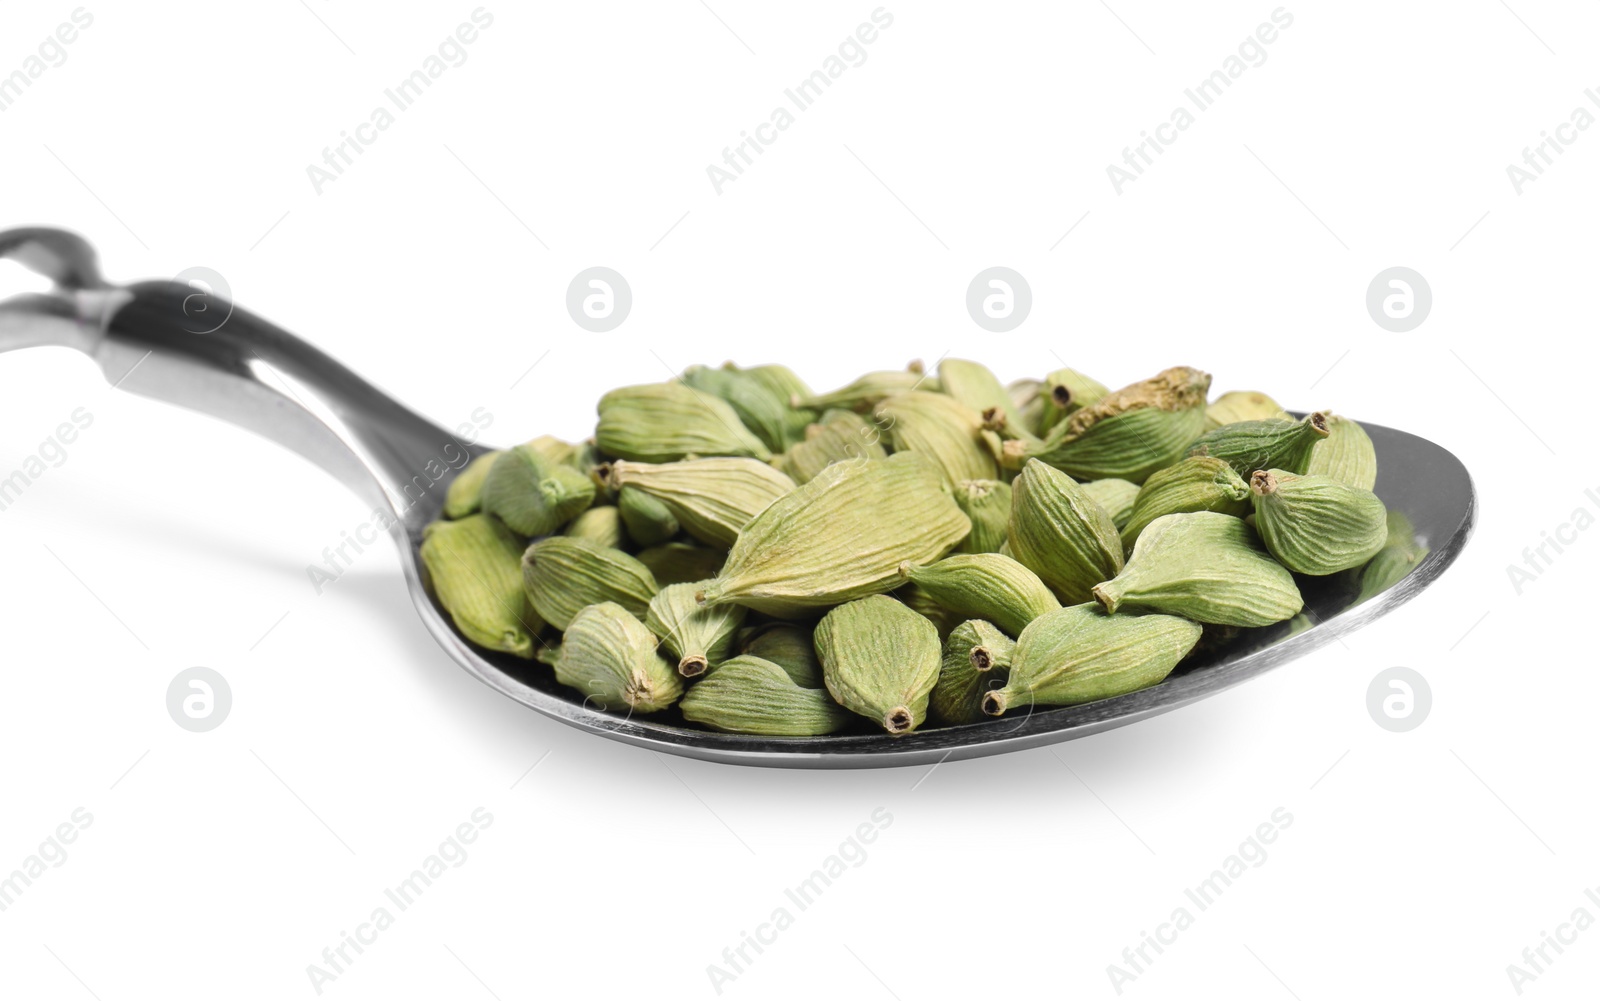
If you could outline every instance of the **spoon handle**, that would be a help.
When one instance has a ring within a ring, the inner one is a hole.
[[[392,510],[407,528],[418,529],[438,503],[421,503],[432,490],[441,493],[454,472],[484,450],[417,415],[326,354],[275,325],[195,285],[163,280],[114,287],[100,277],[92,248],[77,235],[49,228],[0,232],[0,258],[14,259],[55,282],[52,291],[0,299],[0,351],[43,345],[71,346],[92,356],[115,387],[218,417],[267,437],[315,462],[373,505]]]

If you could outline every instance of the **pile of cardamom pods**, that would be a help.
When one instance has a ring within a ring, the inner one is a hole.
[[[426,527],[421,553],[434,594],[465,638],[483,648],[545,663],[591,707],[634,715],[674,710],[685,721],[718,731],[773,736],[820,736],[853,727],[903,734],[926,724],[961,725],[1035,706],[1082,704],[1159,684],[1209,637],[1292,620],[1302,613],[1302,584],[1332,577],[1358,601],[1389,588],[1427,555],[1408,523],[1373,495],[1377,461],[1371,439],[1355,421],[1321,411],[1296,421],[1265,394],[1230,391],[1208,404],[1209,374],[1180,366],[1115,391],[1070,368],[1005,386],[981,363],[944,359],[937,370],[876,371],[819,396],[783,365],[693,367],[671,382],[614,389],[599,400],[596,435],[580,445],[545,437],[476,458],[449,484],[441,519]]]

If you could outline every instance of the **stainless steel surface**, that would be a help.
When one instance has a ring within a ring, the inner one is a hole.
[[[664,752],[731,763],[794,767],[870,767],[924,764],[1044,745],[1120,726],[1192,703],[1285,663],[1381,616],[1422,591],[1452,563],[1472,533],[1476,498],[1468,471],[1447,449],[1401,431],[1365,423],[1377,449],[1381,473],[1377,491],[1388,506],[1409,516],[1432,552],[1410,577],[1360,606],[1328,583],[1306,587],[1307,612],[1317,624],[1291,636],[1287,625],[1243,632],[1222,650],[1186,666],[1154,688],[1083,706],[1050,708],[960,727],[934,728],[898,737],[869,733],[821,738],[766,738],[712,733],[688,728],[671,711],[648,718],[627,719],[588,708],[571,691],[556,685],[547,666],[476,650],[458,636],[423,584],[418,556],[422,528],[437,515],[449,478],[479,451],[405,408],[330,357],[261,318],[236,307],[213,333],[191,332],[211,326],[193,322],[194,288],[168,280],[114,287],[100,279],[92,249],[80,237],[57,230],[29,229],[0,233],[0,256],[19,261],[55,282],[52,292],[0,300],[0,351],[40,345],[64,345],[86,352],[117,387],[219,417],[278,442],[316,462],[373,505],[396,512],[395,534],[411,597],[434,638],[459,664],[480,681],[541,713],[593,733]]]

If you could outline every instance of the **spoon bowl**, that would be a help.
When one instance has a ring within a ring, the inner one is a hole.
[[[675,710],[633,717],[601,710],[555,680],[548,666],[474,648],[459,635],[429,590],[419,552],[424,527],[438,516],[448,484],[466,463],[487,449],[426,421],[312,346],[201,287],[166,280],[114,287],[100,278],[92,248],[76,235],[50,228],[0,232],[0,258],[13,259],[52,279],[53,290],[0,301],[0,351],[42,345],[68,345],[92,356],[113,386],[217,416],[277,441],[325,468],[378,510],[389,512],[410,596],[429,631],[444,650],[474,678],[544,715],[595,734],[662,752],[734,764],[816,768],[882,767],[927,764],[1046,745],[1125,725],[1207,698],[1318,648],[1396,608],[1426,588],[1455,560],[1472,532],[1476,501],[1470,474],[1449,450],[1406,432],[1366,423],[1382,471],[1376,491],[1390,509],[1408,516],[1429,554],[1401,582],[1360,603],[1333,578],[1301,578],[1306,605],[1302,618],[1262,629],[1245,630],[1193,657],[1160,685],[1080,706],[1038,707],[968,725],[925,729],[898,736],[869,730],[824,737],[778,738],[717,733],[689,726]]]

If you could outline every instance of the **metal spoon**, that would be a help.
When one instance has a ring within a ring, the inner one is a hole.
[[[68,345],[92,356],[114,386],[220,417],[276,441],[322,466],[376,508],[395,512],[394,534],[411,597],[431,634],[456,661],[481,682],[544,714],[590,732],[655,750],[728,763],[794,767],[869,767],[926,764],[1051,744],[1131,723],[1203,699],[1281,665],[1377,618],[1421,592],[1453,562],[1472,532],[1476,498],[1470,476],[1456,456],[1423,438],[1367,423],[1383,473],[1378,492],[1389,507],[1407,514],[1432,551],[1401,583],[1357,606],[1335,588],[1306,588],[1306,614],[1315,625],[1295,633],[1288,627],[1248,631],[1206,660],[1149,689],[1083,706],[1047,708],[965,726],[933,728],[896,737],[881,733],[814,738],[770,738],[722,734],[689,728],[672,713],[630,719],[586,706],[581,696],[556,684],[548,667],[476,649],[462,640],[426,588],[418,553],[423,527],[438,515],[448,481],[482,446],[462,445],[452,434],[411,412],[314,347],[245,310],[203,296],[206,312],[197,311],[196,287],[168,280],[113,287],[100,277],[92,247],[74,234],[52,229],[20,229],[0,233],[0,258],[14,259],[54,281],[52,291],[0,300],[0,351],[40,345]]]

